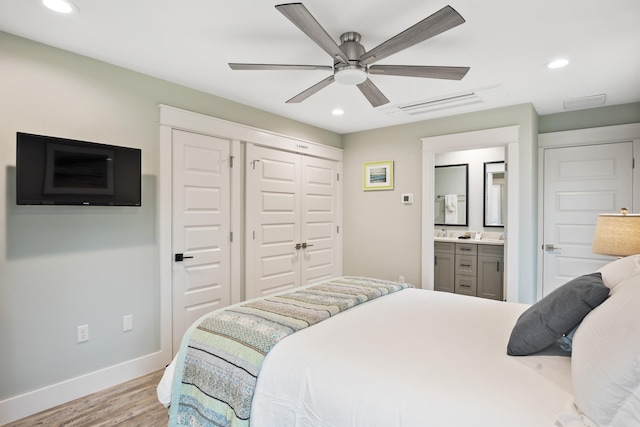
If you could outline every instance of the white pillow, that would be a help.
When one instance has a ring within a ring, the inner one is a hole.
[[[633,275],[640,274],[640,255],[634,255],[616,260],[604,266],[598,270],[602,275],[603,281],[606,286],[612,289],[623,280]]]
[[[575,404],[584,416],[598,426],[633,427],[640,426],[640,275],[634,275],[615,283],[610,297],[586,316],[576,331],[573,341],[572,366],[572,376]]]

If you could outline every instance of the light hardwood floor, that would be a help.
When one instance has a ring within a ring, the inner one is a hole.
[[[42,412],[3,426],[4,427],[31,427],[36,426],[59,427],[102,427],[111,426],[152,427],[167,426],[168,420],[168,411],[157,401],[156,388],[165,370],[160,370],[147,375]]]

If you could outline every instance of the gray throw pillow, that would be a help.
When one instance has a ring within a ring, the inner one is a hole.
[[[536,353],[552,345],[555,341],[575,328],[589,312],[602,303],[609,296],[609,288],[603,284],[601,273],[597,272],[576,278],[555,290],[525,311],[518,319],[512,331],[507,348],[507,355],[520,356]]]

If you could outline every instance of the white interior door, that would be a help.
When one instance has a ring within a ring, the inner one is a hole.
[[[301,270],[300,284],[304,285],[333,277],[337,274],[339,258],[338,227],[338,162],[306,156],[301,156],[301,185],[302,202],[301,211],[301,236],[302,248],[298,255],[302,257],[300,266]]]
[[[631,142],[618,143],[544,149],[543,232],[543,276],[542,295],[546,296],[555,289],[574,278],[595,271],[613,258],[591,253],[591,246],[598,214],[603,213],[617,213],[622,206],[632,207],[633,146]]]
[[[230,141],[209,136],[173,129],[172,134],[173,205],[172,246],[174,257],[172,282],[173,286],[173,349],[175,353],[187,328],[196,320],[207,312],[230,304],[231,295],[230,236]],[[180,253],[185,258],[181,261],[175,259]]]
[[[248,144],[247,149],[248,168],[247,173],[247,256],[246,299],[253,298],[277,292],[334,276],[338,270],[339,245],[337,241],[338,213],[337,162]]]
[[[300,207],[301,203],[300,155],[293,153],[265,148],[248,144],[247,149],[247,157],[249,161],[247,172],[247,211],[248,225],[246,298],[249,299],[291,288],[299,285],[300,252],[296,247],[301,241]]]

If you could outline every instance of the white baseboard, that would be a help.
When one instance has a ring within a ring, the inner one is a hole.
[[[171,355],[166,352],[159,351],[151,354],[74,378],[0,401],[0,426],[8,423],[73,400],[142,376],[165,367],[171,360]]]

